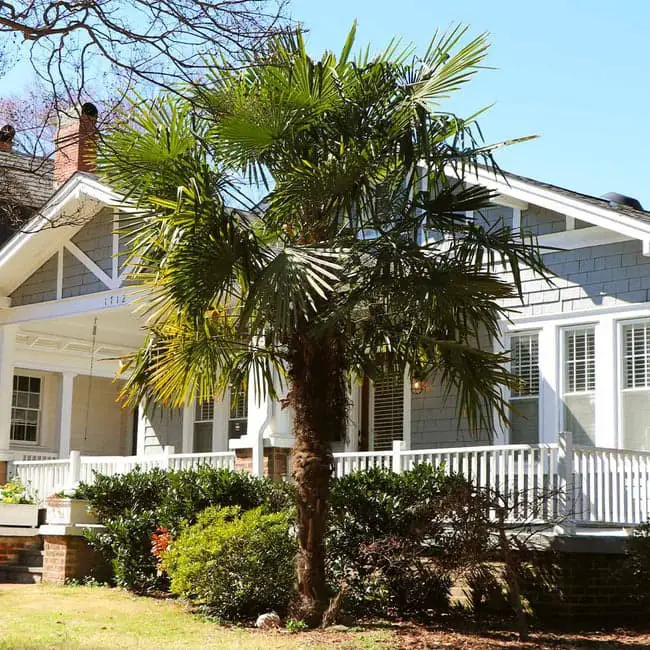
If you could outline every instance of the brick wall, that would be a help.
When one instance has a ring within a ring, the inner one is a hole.
[[[6,565],[15,564],[18,560],[20,551],[35,550],[40,549],[40,536],[0,536],[0,565]]]
[[[282,480],[287,476],[290,471],[290,461],[291,449],[283,448],[267,448],[264,449],[264,462],[263,471],[265,476],[269,476],[274,480]],[[235,468],[238,471],[245,471],[252,472],[252,449],[236,449]]]
[[[84,538],[80,536],[46,535],[44,539],[44,555],[42,580],[49,583],[64,584],[66,580],[82,578],[88,576],[95,576],[104,568],[104,563],[100,556],[91,549]]]

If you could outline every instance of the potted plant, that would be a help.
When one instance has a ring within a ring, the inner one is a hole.
[[[90,509],[89,501],[79,497],[75,491],[67,492],[63,491],[48,497],[47,502],[46,523],[49,525],[64,525],[68,526],[93,524],[97,523],[96,517]]]
[[[25,485],[17,477],[0,487],[0,526],[38,527],[39,523],[39,507],[34,501]]]

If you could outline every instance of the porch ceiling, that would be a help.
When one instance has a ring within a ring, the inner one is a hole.
[[[23,323],[17,333],[17,344],[24,349],[37,350],[79,357],[89,357],[93,348],[93,328],[97,317],[97,328],[94,349],[95,359],[104,359],[115,358],[131,352],[138,348],[144,336],[140,320],[126,308],[103,311],[96,313],[85,313],[72,316]]]

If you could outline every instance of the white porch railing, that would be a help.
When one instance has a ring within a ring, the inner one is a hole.
[[[444,472],[462,474],[479,487],[489,489],[506,509],[510,522],[557,522],[570,531],[574,525],[596,524],[628,527],[650,519],[650,452],[572,446],[572,434],[561,434],[557,444],[486,446],[421,450],[405,450],[397,440],[391,451],[334,453],[334,469],[337,477],[376,467],[401,472],[423,462],[444,467]],[[95,473],[111,475],[127,472],[138,466],[144,470],[155,468],[184,469],[205,465],[235,469],[235,456],[234,452],[177,454],[168,446],[162,454],[124,457],[80,456],[78,452],[72,452],[70,458],[61,460],[17,460],[10,463],[10,474],[19,476],[42,501],[49,495],[74,487],[79,481],[92,482]]]
[[[185,469],[208,465],[213,467],[235,469],[235,452],[220,452],[196,454],[175,454],[172,447],[165,447],[162,454],[138,456],[82,456],[74,450],[68,459],[52,460],[27,460],[11,461],[9,465],[9,475],[19,477],[23,483],[27,485],[36,498],[44,501],[47,497],[62,491],[72,489],[80,482],[92,483],[95,474],[112,475],[126,473],[138,467],[145,471],[155,468],[168,469]]]
[[[505,508],[509,521],[526,522],[557,522],[569,530],[576,525],[600,524],[626,526],[638,524],[650,519],[650,452],[573,446],[571,433],[564,433],[557,444],[484,446],[421,450],[403,450],[401,441],[396,441],[391,452],[351,452],[334,454],[336,476],[341,477],[354,471],[380,466],[399,472],[410,469],[420,463],[430,463],[436,466],[443,465],[445,474],[457,473],[469,478],[476,486],[490,491]]]

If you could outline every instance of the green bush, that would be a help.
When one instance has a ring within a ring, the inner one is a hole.
[[[163,554],[162,566],[170,576],[172,592],[189,598],[205,612],[226,620],[251,618],[270,610],[281,612],[286,609],[294,590],[294,569],[293,560],[296,550],[295,538],[291,531],[292,516],[289,512],[267,513],[261,508],[245,511],[238,507],[216,508],[211,506],[200,515],[195,525],[183,531]]]
[[[14,477],[8,482],[3,485],[0,485],[0,503],[9,504],[31,504],[35,503],[34,499],[31,496],[28,489],[21,481],[18,477]]]
[[[488,518],[489,510],[481,497],[466,480],[458,476],[446,476],[442,468],[422,463],[410,471],[399,474],[377,469],[351,474],[333,483],[328,541],[328,568],[331,582],[335,585],[345,584],[347,589],[347,607],[357,612],[382,616],[422,616],[445,608],[448,604],[452,576],[484,559],[493,527]]]
[[[160,572],[157,559],[152,553],[152,537],[159,527],[168,530],[173,538],[196,521],[200,513],[209,506],[237,506],[247,510],[263,505],[271,511],[283,510],[293,504],[292,489],[286,484],[278,484],[266,479],[257,478],[247,473],[203,466],[192,470],[166,471],[155,469],[144,472],[138,469],[122,475],[107,476],[97,475],[93,484],[80,485],[76,496],[88,499],[100,522],[106,527],[104,531],[88,533],[89,543],[113,566],[116,584],[137,592],[167,589],[167,577]]]

